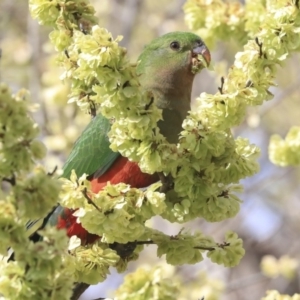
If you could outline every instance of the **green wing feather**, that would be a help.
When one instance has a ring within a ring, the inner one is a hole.
[[[63,173],[62,177],[66,178],[70,178],[71,172],[74,169],[78,177],[79,177],[85,173],[91,176],[98,177],[105,173],[106,171],[120,154],[111,150],[110,147],[110,143],[107,134],[111,128],[109,120],[99,114],[93,118],[86,128],[82,133],[75,143],[71,152],[63,168]]]
[[[91,176],[98,177],[105,173],[108,168],[112,165],[115,160],[120,154],[111,150],[110,147],[110,143],[107,134],[111,127],[108,119],[104,118],[102,115],[98,114],[88,125],[74,144],[73,148],[63,168],[63,175],[60,177],[70,178],[71,172],[74,169],[78,177],[79,177],[85,173]],[[48,222],[52,225],[56,225],[58,216],[60,216],[63,212],[63,207],[58,205],[43,219],[41,219],[30,221],[26,224],[28,231],[28,236],[34,241],[42,240],[40,236],[36,231],[45,227]]]

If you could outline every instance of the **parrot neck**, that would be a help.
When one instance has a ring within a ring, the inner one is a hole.
[[[184,79],[182,76],[178,76],[174,81],[170,82],[166,82],[162,83],[158,81],[152,88],[151,90],[154,96],[157,106],[163,110],[162,114],[163,120],[159,121],[158,124],[160,131],[166,138],[170,143],[177,143],[179,134],[182,130],[182,124],[184,119],[185,119],[190,108],[191,97],[192,87],[194,76],[187,76]]]
[[[161,59],[152,58],[151,61],[141,67],[140,74],[141,72],[140,80],[141,86],[152,94],[156,105],[163,110],[163,120],[159,121],[158,124],[161,132],[170,143],[177,143],[179,134],[182,130],[182,123],[190,109],[191,96],[193,81],[195,76],[191,71],[191,59],[190,54],[186,57],[179,56],[179,59],[171,59],[162,62]]]

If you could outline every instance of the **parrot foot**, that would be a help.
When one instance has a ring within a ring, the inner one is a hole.
[[[174,188],[174,184],[172,176],[170,174],[166,176],[161,172],[159,172],[158,175],[160,180],[162,184],[159,191],[162,193],[165,193]]]

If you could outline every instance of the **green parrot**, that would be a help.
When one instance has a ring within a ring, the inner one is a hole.
[[[210,52],[200,37],[192,33],[184,32],[172,32],[159,37],[146,46],[138,59],[137,72],[142,89],[152,95],[156,104],[162,111],[163,119],[157,123],[160,131],[170,143],[177,143],[179,134],[182,129],[182,123],[190,109],[191,93],[195,72],[210,64]],[[91,121],[74,144],[73,148],[63,168],[63,178],[69,178],[73,169],[79,177],[85,173],[91,182],[92,191],[96,193],[105,187],[107,183],[116,184],[122,182],[136,188],[144,188],[159,180],[158,174],[148,174],[142,173],[137,163],[129,161],[126,157],[122,157],[118,152],[113,152],[110,148],[110,143],[107,135],[110,130],[110,121],[98,113]],[[28,235],[33,242],[42,240],[37,230],[49,225],[55,226],[60,229],[66,229],[67,235],[70,237],[75,235],[80,238],[83,245],[95,242],[100,237],[89,233],[77,222],[72,210],[58,205],[43,219],[28,223]],[[109,245],[123,258],[128,257],[136,247],[136,243],[132,242],[125,245],[116,243]],[[74,288],[72,300],[77,299],[89,285],[84,283],[77,283]],[[12,253],[10,260],[15,258]],[[203,60],[198,57],[202,56]]]
[[[172,32],[159,37],[146,46],[138,59],[137,70],[141,86],[145,91],[149,91],[153,96],[158,107],[162,109],[163,120],[157,122],[160,131],[170,143],[176,143],[182,127],[182,123],[190,109],[191,94],[193,82],[195,76],[194,71],[195,64],[203,64],[203,61],[198,59],[200,54],[208,66],[210,62],[210,52],[200,37],[192,33],[184,32]],[[113,152],[110,148],[110,144],[107,134],[110,129],[110,121],[98,113],[91,121],[75,143],[73,148],[63,168],[63,178],[69,178],[73,168],[79,178],[84,173],[88,174],[88,178],[91,182],[92,192],[98,193],[108,182],[115,184],[122,182],[130,185],[135,188],[144,188],[159,180],[158,175],[142,173],[137,163],[129,161],[126,157],[122,157],[118,152]],[[77,222],[72,210],[57,205],[39,225],[39,230],[48,224],[61,228],[65,228],[69,237],[76,235],[82,240],[82,244],[92,243],[100,237],[89,233]],[[31,234],[31,240],[36,241],[40,239],[39,234],[35,232]],[[30,226],[36,223],[32,222]]]

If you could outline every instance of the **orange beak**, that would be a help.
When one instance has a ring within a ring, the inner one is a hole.
[[[197,57],[198,54],[202,55],[205,60],[207,64],[208,67],[211,61],[211,57],[210,52],[206,46],[205,44],[201,43],[202,44],[198,44],[193,48],[192,52],[192,56],[195,57]]]

